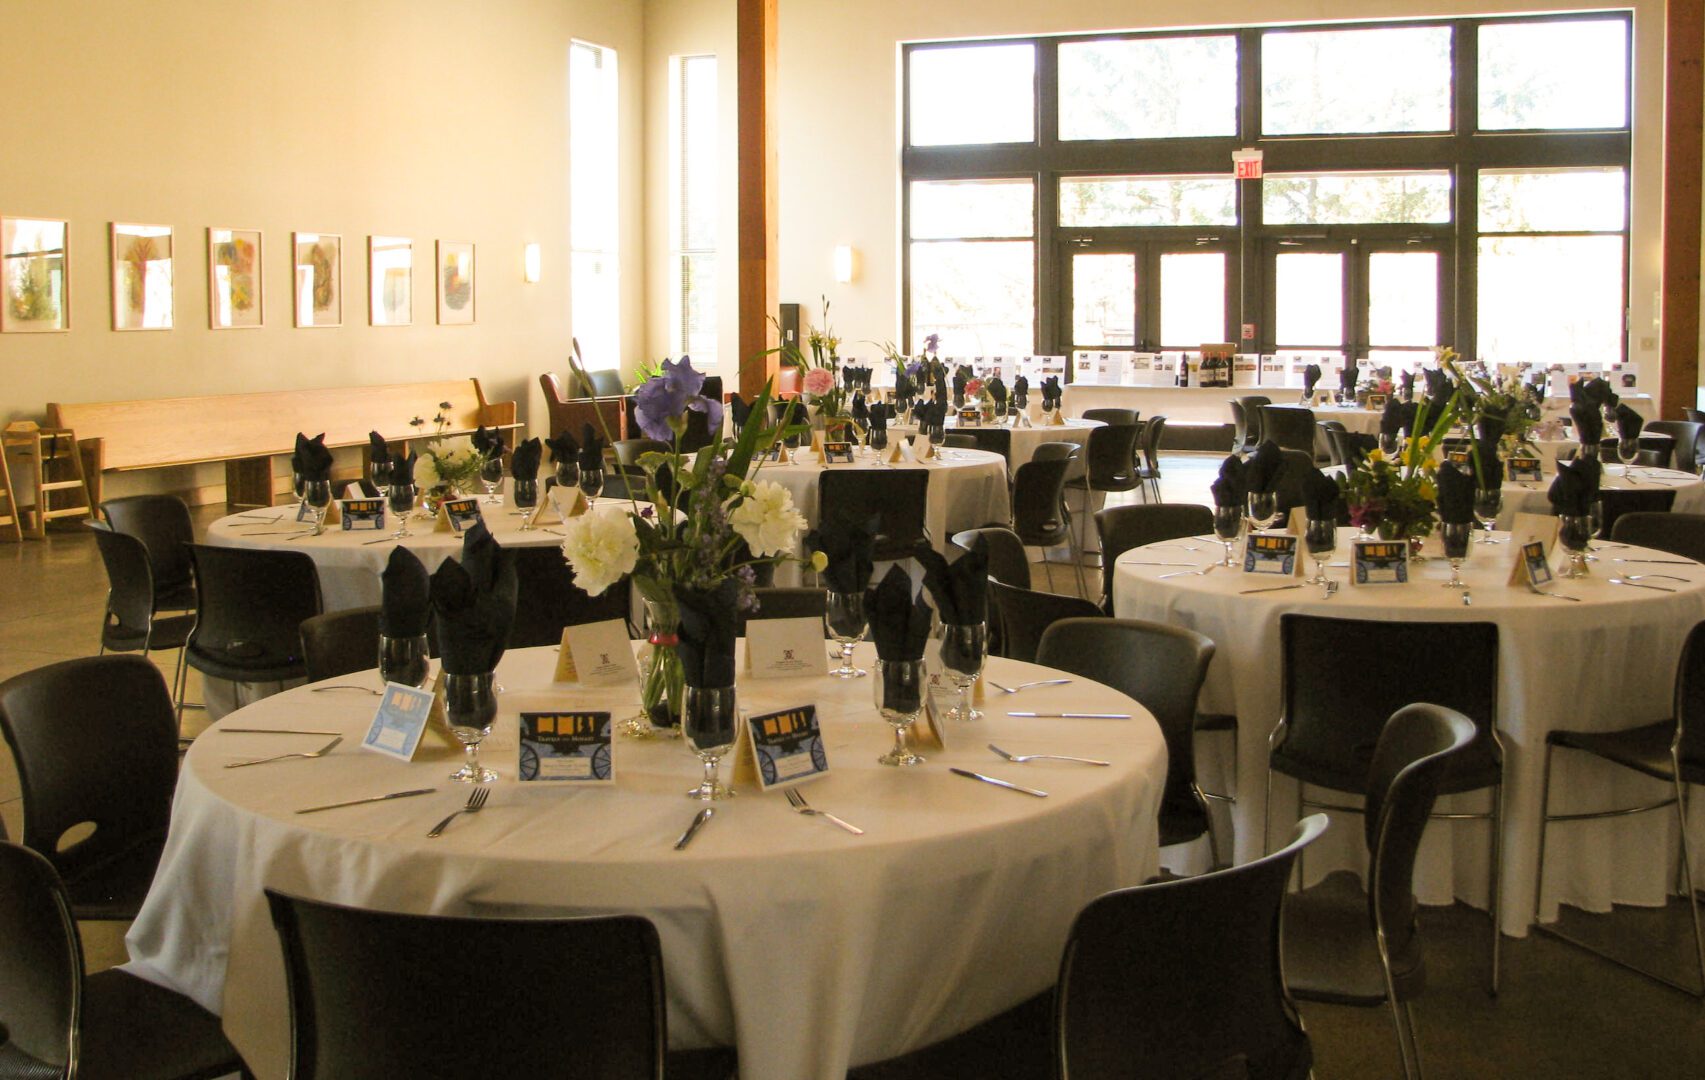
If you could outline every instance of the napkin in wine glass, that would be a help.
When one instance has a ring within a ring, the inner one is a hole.
[[[1593,377],[1570,384],[1570,396],[1573,403],[1583,404],[1602,409],[1606,406],[1615,406],[1620,400],[1607,380],[1601,377]]]
[[[301,476],[304,481],[329,481],[333,462],[332,453],[324,446],[325,434],[321,434],[309,439],[298,432],[296,450],[292,457],[293,471]]]
[[[969,377],[965,368],[961,366],[954,371],[952,378],[952,388],[956,399],[963,398]]]
[[[986,622],[988,599],[987,573],[988,557],[986,538],[979,537],[974,547],[949,564],[944,556],[932,549],[921,550],[916,557],[925,567],[924,584],[934,600],[943,624],[964,626],[975,625]]]
[[[579,454],[579,465],[582,470],[601,470],[604,464],[603,453],[606,443],[597,433],[591,423],[585,423],[583,429]]]
[[[862,428],[868,428],[870,424],[869,409],[865,396],[862,391],[854,391],[850,412],[853,422]]]
[[[1472,524],[1474,520],[1473,510],[1476,484],[1473,474],[1447,462],[1438,469],[1436,480],[1436,509],[1441,522],[1447,524]]]
[[[1413,400],[1415,381],[1416,377],[1414,371],[1410,370],[1400,373],[1399,380],[1400,397],[1405,401]]]
[[[910,577],[902,567],[893,564],[878,585],[867,590],[865,604],[870,633],[879,658],[886,661],[915,661],[923,657],[931,626],[931,613],[921,594],[914,595]]]
[[[1360,375],[1359,365],[1350,360],[1340,372],[1340,384],[1343,394],[1353,398]]]
[[[1313,468],[1304,477],[1302,488],[1302,502],[1307,518],[1314,521],[1338,520],[1341,497],[1338,484],[1317,468]]]
[[[1303,396],[1311,396],[1322,375],[1321,367],[1317,364],[1311,363],[1303,368]]]
[[[680,616],[678,649],[686,684],[698,688],[720,688],[735,685],[734,647],[737,633],[736,616],[739,583],[736,577],[723,578],[714,588],[698,589],[675,585],[674,592]]]
[[[484,425],[480,425],[472,436],[471,441],[472,446],[482,457],[489,458],[501,455],[506,448],[501,432],[497,429],[488,429]]]
[[[1615,406],[1616,416],[1616,422],[1620,439],[1624,441],[1637,440],[1644,426],[1644,419],[1640,414],[1625,404],[1620,402]]]
[[[1219,507],[1243,507],[1247,499],[1246,472],[1245,462],[1233,455],[1227,457],[1222,463],[1218,476],[1210,486],[1215,505]]]
[[[430,578],[423,563],[409,548],[398,544],[392,551],[386,566],[381,575],[381,608],[379,622],[380,633],[387,637],[398,638],[415,637],[426,633],[430,606]]]
[[[1029,381],[1025,375],[1016,375],[1012,389],[1013,401],[1016,408],[1021,410],[1026,408],[1028,403]]]
[[[389,461],[391,454],[387,441],[376,431],[370,431],[370,441],[369,458],[370,464],[381,464]]]
[[[1496,447],[1502,439],[1507,427],[1505,419],[1501,416],[1485,415],[1476,420],[1474,426],[1475,435],[1478,442]]]
[[[510,467],[512,476],[519,481],[537,480],[542,453],[541,441],[537,436],[521,442],[512,453]]]
[[[565,430],[559,434],[546,439],[545,444],[550,450],[552,463],[577,462],[580,447],[578,442],[569,431]]]
[[[1485,489],[1494,489],[1500,487],[1503,481],[1504,465],[1497,452],[1498,442],[1477,441],[1474,445],[1474,457],[1470,460],[1476,462],[1476,478],[1478,486]]]
[[[1044,397],[1057,407],[1063,398],[1063,392],[1058,376],[1049,376],[1044,380],[1043,387]]]
[[[1422,372],[1426,383],[1426,398],[1435,400],[1449,397],[1451,392],[1449,376],[1442,369],[1427,369]]]
[[[419,460],[419,453],[411,452],[406,454],[399,451],[393,455],[391,476],[393,484],[400,483],[415,484],[415,470]]]
[[[431,608],[436,620],[438,644],[444,673],[460,675],[477,675],[492,672],[503,655],[515,613],[517,582],[513,560],[507,557],[481,521],[465,534],[462,560],[446,559],[432,576],[429,589]]]
[[[1275,490],[1284,462],[1283,453],[1273,440],[1264,440],[1245,463],[1244,478],[1247,493],[1268,493]]]
[[[878,401],[869,407],[869,414],[870,432],[885,432],[888,421],[892,411],[892,406]]]
[[[1596,445],[1602,442],[1604,431],[1603,411],[1601,406],[1582,400],[1571,405],[1569,411],[1574,424],[1576,437],[1584,445]]]
[[[996,415],[1004,415],[1007,408],[1008,390],[999,376],[993,376],[985,386],[995,406]]]
[[[1582,458],[1572,461],[1559,461],[1557,475],[1548,492],[1549,500],[1555,513],[1560,516],[1586,516],[1590,514],[1592,502],[1596,499],[1598,488],[1598,463],[1595,459]]]
[[[867,587],[873,566],[872,552],[875,535],[880,526],[880,516],[876,515],[861,524],[843,515],[837,515],[806,534],[804,541],[806,551],[822,551],[828,560],[822,576],[829,589],[838,593],[851,593],[863,591]]]

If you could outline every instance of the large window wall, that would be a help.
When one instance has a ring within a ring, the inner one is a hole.
[[[1236,341],[1242,351],[1335,352],[1403,364],[1444,343],[1489,360],[1623,360],[1628,277],[1629,13],[1614,11],[1562,15],[913,44],[904,49],[905,133],[903,152],[904,322],[909,348],[936,332],[950,354],[1189,349],[1208,341]],[[1264,152],[1264,179],[1234,180],[1231,155],[1243,147]]]

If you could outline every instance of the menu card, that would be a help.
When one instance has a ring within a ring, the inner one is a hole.
[[[1408,570],[1409,546],[1407,541],[1358,540],[1352,542],[1352,552],[1350,582],[1357,586],[1407,583],[1409,579]]]
[[[1531,585],[1538,586],[1549,584],[1553,579],[1549,559],[1557,538],[1560,523],[1556,517],[1544,514],[1518,513],[1511,525],[1512,564],[1508,582],[1511,586]]]
[[[757,782],[761,790],[797,784],[825,775],[830,770],[814,704],[747,717],[739,727],[735,751],[735,782]]]
[[[561,781],[585,784],[614,784],[611,713],[607,712],[522,712],[519,716],[520,743],[518,777],[522,781]]]
[[[355,498],[338,500],[341,517],[342,530],[347,531],[385,531],[385,504],[383,499]]]
[[[625,622],[619,618],[564,627],[557,667],[552,681],[559,682],[577,682],[586,687],[619,686],[633,686],[639,676]]]

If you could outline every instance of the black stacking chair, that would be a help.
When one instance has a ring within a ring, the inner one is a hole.
[[[1158,414],[1145,423],[1140,443],[1141,460],[1137,465],[1137,480],[1146,485],[1143,495],[1146,502],[1151,491],[1155,501],[1160,502],[1162,498],[1160,489],[1161,469],[1159,451],[1168,417]]]
[[[1672,509],[1676,495],[1675,488],[1654,486],[1641,488],[1603,489],[1599,493],[1601,511],[1601,521],[1597,537],[1609,540],[1618,520],[1624,515],[1630,513],[1667,513]]]
[[[1651,548],[1705,563],[1705,515],[1670,512],[1636,512],[1622,513],[1611,530],[1612,541]]]
[[[1066,618],[1105,618],[1093,602],[1077,596],[1024,589],[1008,586],[991,577],[989,584],[991,606],[998,615],[1002,629],[1001,656],[1034,664],[1043,634],[1054,623]]]
[[[151,564],[143,542],[131,535],[114,532],[109,526],[91,521],[86,525],[94,535],[110,583],[103,619],[99,653],[177,650],[171,683],[175,714],[181,722],[187,668],[185,661],[186,644],[194,623],[193,615],[158,616],[157,592],[153,584]]]
[[[1414,859],[1437,795],[1444,789],[1453,766],[1479,738],[1475,724],[1465,716],[1438,705],[1416,703],[1397,711],[1381,731],[1364,784],[1368,794],[1364,836],[1370,864],[1368,892],[1364,893],[1354,873],[1337,871],[1318,885],[1286,897],[1283,924],[1284,971],[1289,990],[1299,1000],[1368,1007],[1390,1003],[1396,1027],[1404,1075],[1411,1080],[1421,1077],[1411,1003],[1424,990],[1425,974],[1412,885]]]
[[[194,565],[198,606],[196,624],[188,643],[187,664],[209,677],[241,682],[275,682],[306,678],[306,669],[301,650],[300,624],[322,610],[317,572],[310,556],[300,552],[248,549],[196,544],[189,547]]]
[[[517,577],[517,605],[507,645],[511,649],[560,644],[564,627],[608,620],[627,620],[631,600],[628,579],[622,579],[597,596],[590,596],[576,584],[573,572],[556,546],[542,547],[515,547],[506,550],[505,555],[514,560]]]
[[[1705,622],[1690,631],[1678,665],[1673,716],[1665,721],[1617,731],[1579,731],[1555,729],[1547,733],[1542,787],[1542,807],[1539,857],[1535,888],[1535,907],[1538,911],[1543,881],[1547,829],[1551,822],[1617,817],[1675,806],[1681,847],[1682,883],[1689,902],[1700,981],[1698,988],[1686,986],[1648,969],[1602,951],[1557,929],[1539,926],[1544,931],[1638,973],[1695,996],[1705,997],[1705,934],[1701,927],[1700,905],[1691,872],[1688,844],[1686,786],[1705,785]],[[1672,785],[1672,797],[1637,807],[1551,816],[1549,805],[1552,755],[1557,747],[1583,753]]]
[[[945,434],[941,444],[950,449],[978,449],[977,440],[968,434],[957,432]]]
[[[972,550],[980,537],[987,542],[989,576],[1013,587],[1027,589],[1031,586],[1030,565],[1024,543],[1012,529],[994,526],[956,532],[951,539],[956,546],[967,551]]]
[[[1492,810],[1484,813],[1439,813],[1442,820],[1486,820],[1490,827],[1491,934],[1489,988],[1495,994],[1499,986],[1501,945],[1498,922],[1502,893],[1501,833],[1504,797],[1502,744],[1495,728],[1499,636],[1496,624],[1480,622],[1403,622],[1328,618],[1289,614],[1281,616],[1283,713],[1270,736],[1265,818],[1270,811],[1274,773],[1345,794],[1368,797],[1367,780],[1375,749],[1387,718],[1414,701],[1429,702],[1466,715],[1480,732],[1466,753],[1454,757],[1438,792],[1446,795],[1492,788]],[[1352,804],[1302,800],[1303,806],[1349,813],[1365,812]]]
[[[190,559],[185,545],[194,542],[194,531],[189,511],[182,499],[169,495],[140,495],[107,500],[99,505],[113,531],[139,539],[147,550],[156,593],[154,610],[175,611],[193,610],[195,606],[194,585]]]
[[[1705,457],[1705,424],[1688,421],[1652,421],[1645,424],[1642,434],[1649,433],[1669,436],[1672,442],[1672,459],[1668,466],[1678,470],[1697,474]]]
[[[1249,423],[1247,413],[1240,399],[1233,398],[1228,403],[1233,419],[1234,434],[1231,452],[1238,453],[1252,448],[1249,442]]]
[[[1314,459],[1315,447],[1314,441],[1315,421],[1312,410],[1299,406],[1286,406],[1266,405],[1261,408],[1263,441],[1272,440],[1282,449],[1296,450],[1308,454],[1311,463]]]
[[[759,587],[753,591],[758,604],[755,610],[748,611],[742,610],[737,613],[738,632],[743,638],[748,623],[755,620],[789,618],[814,618],[822,622],[826,609],[826,590],[818,587],[771,587]]]
[[[879,529],[873,544],[874,561],[897,561],[913,557],[920,549],[932,545],[926,526],[927,499],[929,472],[925,469],[835,469],[824,469],[819,478],[819,521],[867,521],[873,516],[880,516]]]
[[[1311,455],[1289,449],[1281,451],[1283,458],[1275,489],[1279,511],[1287,516],[1292,509],[1303,505],[1303,493],[1305,480],[1317,468]],[[1278,528],[1286,527],[1282,521]]]
[[[222,1033],[219,1019],[179,994],[115,968],[86,976],[82,947],[72,903],[51,862],[27,847],[0,842],[0,1033],[0,1075],[24,1080],[69,1077],[79,1080],[134,1080],[141,1077],[180,1080],[207,1080],[239,1072],[248,1079],[247,1067]]]
[[[1205,797],[1196,781],[1193,746],[1196,704],[1214,649],[1213,641],[1194,631],[1150,622],[1100,617],[1070,618],[1053,622],[1042,634],[1035,662],[1100,682],[1134,699],[1155,716],[1168,748],[1168,769],[1159,817],[1160,845],[1166,846],[1188,842],[1207,834],[1213,865],[1221,865],[1220,845],[1214,835]]]
[[[1341,421],[1329,420],[1317,422],[1319,427],[1324,435],[1327,446],[1329,463],[1334,466],[1345,466],[1348,459],[1348,453],[1341,436],[1348,434],[1347,429]]]
[[[1015,474],[1012,501],[1014,518],[1013,531],[1025,545],[1047,549],[1064,543],[1072,553],[1080,592],[1087,593],[1082,564],[1081,549],[1073,532],[1064,497],[1066,478],[1080,447],[1069,443],[1043,443],[1030,461],[1019,466]],[[1067,451],[1056,456],[1052,450],[1046,458],[1042,452],[1045,447],[1069,447]],[[1044,551],[1043,562],[1050,587],[1052,562]]]
[[[1298,823],[1290,843],[1280,851],[1245,864],[1200,875],[1114,891],[1096,898],[1079,913],[1069,934],[1054,995],[1056,1077],[1252,1078],[1256,1080],[1299,1080],[1310,1075],[1312,1057],[1309,1039],[1287,988],[1281,962],[1281,918],[1287,883],[1299,853],[1327,829],[1327,817],[1317,814]]]
[[[978,449],[999,454],[1007,461],[1010,471],[1012,429],[1000,426],[982,427],[974,426],[962,429],[957,433],[971,440],[971,446]]]
[[[1162,504],[1156,503],[1105,508],[1094,515],[1102,553],[1102,582],[1101,607],[1106,614],[1113,615],[1112,586],[1115,561],[1126,551],[1153,543],[1213,533],[1213,511],[1206,507],[1190,504]]]
[[[1138,440],[1144,429],[1136,425],[1110,425],[1091,429],[1085,452],[1087,467],[1084,475],[1077,479],[1068,479],[1067,487],[1083,492],[1083,508],[1078,527],[1078,548],[1081,553],[1086,545],[1091,494],[1095,492],[1111,493],[1135,490],[1142,484],[1135,465]]]
[[[69,660],[34,669],[0,683],[0,725],[17,764],[24,812],[23,843],[48,859],[64,883],[77,918],[95,920],[134,919],[151,884],[166,837],[178,766],[177,725],[167,687],[157,668],[143,657],[120,655]],[[68,831],[85,822],[96,826],[92,833],[62,849],[60,844]]]
[[[668,1022],[660,941],[650,920],[632,915],[508,919],[399,914],[338,906],[267,890],[266,895],[282,946],[291,1011],[292,1080],[325,1080],[360,1076],[445,1078],[477,1074],[492,1077],[660,1078],[682,1065],[716,1059],[722,1077],[733,1073],[733,1054],[722,1050],[666,1054]]]
[[[1109,425],[1136,425],[1139,421],[1139,411],[1134,409],[1107,407],[1084,409],[1081,419],[1092,421],[1097,421]]]
[[[315,682],[376,668],[378,664],[378,645],[380,634],[380,606],[368,606],[348,609],[314,616],[303,621],[300,630],[307,680]]]
[[[1245,440],[1243,446],[1245,450],[1252,451],[1265,439],[1262,408],[1271,404],[1271,399],[1264,395],[1244,395],[1233,399],[1242,407],[1245,421]]]

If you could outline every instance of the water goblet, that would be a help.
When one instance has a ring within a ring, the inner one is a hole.
[[[393,637],[381,634],[378,643],[378,671],[381,684],[395,683],[417,688],[425,686],[429,672],[428,643],[426,635]]]
[[[1235,506],[1216,506],[1214,510],[1214,533],[1224,546],[1224,559],[1220,566],[1229,567],[1233,565],[1233,547],[1242,531],[1244,520],[1243,508]]]
[[[840,592],[831,589],[827,591],[824,618],[824,626],[840,648],[839,666],[828,673],[832,676],[843,679],[863,678],[868,672],[854,666],[851,659],[855,646],[863,637],[868,627],[868,620],[864,605],[864,593],[860,591]]]
[[[915,766],[926,760],[912,751],[907,744],[907,732],[920,713],[927,684],[927,669],[923,659],[888,661],[877,659],[877,677],[871,681],[875,703],[882,718],[894,728],[895,744],[891,750],[877,759],[880,764],[892,766]]]
[[[580,479],[580,472],[578,464],[574,459],[556,461],[554,473],[556,484],[567,489],[578,487]]]
[[[1502,491],[1500,487],[1477,488],[1474,495],[1473,512],[1487,535],[1483,536],[1475,542],[1482,544],[1497,543],[1489,534],[1496,528],[1496,520],[1502,508]]]
[[[317,536],[324,532],[324,522],[332,497],[331,489],[329,480],[310,480],[305,482],[303,498],[312,512],[314,519],[313,534]]]
[[[1467,584],[1460,579],[1461,564],[1468,555],[1474,523],[1470,522],[1444,522],[1440,524],[1439,531],[1445,556],[1450,562],[1452,575],[1449,581],[1443,583],[1443,587],[1452,588],[1468,588]]]
[[[387,493],[388,506],[396,522],[396,530],[392,535],[392,539],[401,539],[411,535],[408,529],[408,520],[413,508],[416,495],[416,488],[412,480],[394,475]]]
[[[595,468],[580,468],[579,473],[579,486],[581,491],[589,500],[597,498],[603,489],[604,483],[604,471],[602,467]]]
[[[1320,519],[1308,518],[1306,527],[1304,541],[1307,550],[1315,564],[1315,575],[1307,581],[1308,584],[1323,585],[1327,583],[1325,568],[1329,557],[1336,549],[1337,522],[1333,518]]]
[[[868,445],[873,451],[880,452],[886,449],[888,442],[888,436],[886,428],[874,428],[869,431],[867,441]]]
[[[735,795],[735,790],[719,781],[718,769],[721,758],[735,743],[739,718],[737,713],[735,687],[706,688],[687,685],[684,690],[683,713],[683,735],[687,744],[700,758],[704,771],[700,784],[686,793],[689,798],[708,801],[726,799]]]
[[[479,475],[480,480],[486,491],[486,503],[495,504],[501,501],[496,493],[503,479],[503,464],[501,455],[493,454],[482,460]]]
[[[526,479],[512,478],[512,498],[517,508],[515,513],[523,517],[521,530],[526,531],[532,528],[531,520],[533,512],[538,505],[539,487],[537,479]]]
[[[945,422],[940,422],[929,426],[927,437],[929,444],[934,451],[936,456],[942,460],[946,460],[948,456],[943,447],[946,435],[945,428]]]
[[[1569,563],[1560,576],[1573,579],[1587,576],[1587,552],[1593,527],[1591,515],[1559,515],[1559,541],[1569,553]]]
[[[1639,455],[1640,447],[1638,439],[1630,439],[1624,438],[1618,440],[1616,449],[1617,457],[1624,467],[1624,474],[1630,485],[1637,483],[1633,469],[1633,463]]]
[[[299,471],[293,470],[293,491],[299,501],[304,498],[306,481],[304,475]]]
[[[449,776],[451,780],[464,783],[491,783],[498,779],[497,772],[481,765],[478,756],[479,745],[490,732],[497,710],[493,672],[474,675],[445,674],[445,717],[453,735],[463,746],[466,757],[463,766]]]
[[[1279,511],[1276,492],[1250,492],[1247,498],[1248,514],[1252,529],[1267,529],[1278,521]]]
[[[369,464],[369,478],[383,499],[387,495],[394,468],[393,461],[388,458],[372,460]]]
[[[972,721],[982,719],[983,714],[971,705],[970,690],[982,670],[987,653],[987,634],[986,623],[970,624],[942,624],[940,654],[943,668],[953,681],[958,691],[958,702],[949,712],[949,718],[958,721]]]

